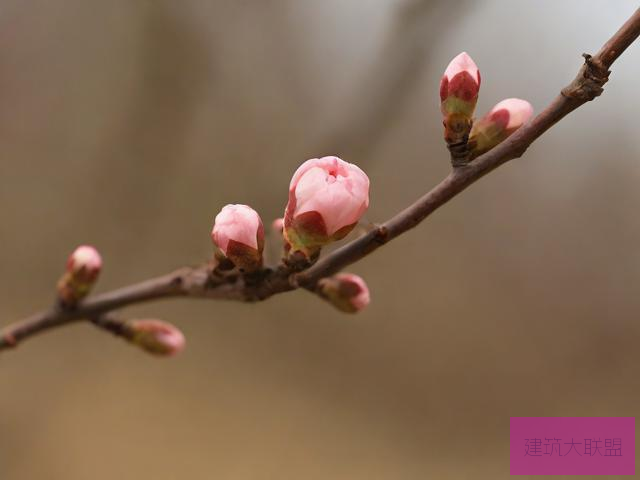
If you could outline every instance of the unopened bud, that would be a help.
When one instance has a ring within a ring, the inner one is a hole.
[[[452,60],[445,71],[440,84],[441,111],[443,116],[443,122],[445,129],[445,139],[448,144],[455,144],[466,141],[471,127],[473,116],[478,97],[481,80],[479,71],[473,60],[466,52],[462,52]]]
[[[126,322],[126,336],[130,342],[140,347],[149,353],[161,356],[171,356],[176,354],[183,350],[186,342],[184,336],[180,330],[171,324],[163,321],[152,319],[145,319],[143,320],[133,320]]]
[[[213,242],[228,259],[239,268],[246,271],[254,271],[262,266],[262,255],[264,247],[264,229],[263,224],[257,212],[246,205],[231,204],[224,207],[216,217],[211,235]]]
[[[360,277],[354,274],[348,273],[340,273],[330,277],[321,279],[318,284],[320,295],[341,311],[349,313],[355,313],[360,311],[366,307],[370,301],[370,295],[369,290],[364,280]]]
[[[86,297],[95,283],[98,277],[102,267],[102,260],[100,254],[93,246],[84,245],[75,249],[68,259],[65,272],[58,282],[57,287],[59,298],[63,305],[70,306],[74,306],[81,300]]]
[[[496,105],[482,118],[473,125],[469,140],[469,146],[474,156],[480,155],[488,151],[503,141],[530,119],[533,113],[533,109],[530,103],[524,100],[515,98],[512,98],[501,101]]]

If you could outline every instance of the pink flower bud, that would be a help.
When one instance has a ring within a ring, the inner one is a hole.
[[[238,268],[249,271],[262,267],[262,254],[264,246],[264,229],[262,221],[256,211],[246,205],[230,204],[224,207],[216,217],[211,235],[214,243]]]
[[[88,294],[95,283],[98,277],[102,267],[102,260],[100,254],[93,246],[83,245],[75,249],[73,253],[68,258],[66,266],[66,271],[59,281],[57,286],[59,298],[64,305],[68,306],[72,306],[76,304]]]
[[[354,274],[348,273],[340,273],[330,277],[325,278],[319,281],[318,286],[320,294],[333,305],[338,309],[347,313],[355,313],[360,311],[366,307],[370,302],[370,295],[369,290],[364,280],[360,277]]]
[[[284,235],[293,252],[300,251],[307,255],[317,252],[321,246],[345,237],[354,227],[369,207],[369,179],[361,169],[334,156],[311,159],[303,163],[294,174],[290,183],[289,196],[284,218]]]
[[[443,114],[452,113],[457,113],[462,110],[472,116],[478,96],[481,80],[480,73],[474,61],[466,52],[462,52],[451,61],[447,67],[441,80],[440,87],[440,96],[443,110]],[[465,102],[461,104],[458,100]]]
[[[162,356],[171,356],[176,354],[183,350],[186,342],[184,336],[180,330],[171,324],[163,321],[152,319],[146,319],[144,320],[133,320],[127,322],[127,336],[131,342],[139,346],[149,353]]]
[[[471,127],[471,123],[478,97],[481,80],[479,71],[475,63],[466,52],[462,52],[450,62],[441,80],[440,87],[441,110],[443,115],[443,121],[445,128],[445,139],[448,143],[453,144],[465,141]]]
[[[470,135],[469,144],[475,157],[491,149],[503,141],[514,132],[529,120],[533,114],[533,109],[530,103],[524,100],[515,98],[512,98],[501,101],[496,105],[481,119],[474,124]]]
[[[67,271],[87,280],[93,280],[97,278],[102,266],[102,260],[98,251],[93,246],[83,245],[76,248],[67,260]]]

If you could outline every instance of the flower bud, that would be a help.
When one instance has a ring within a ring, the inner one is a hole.
[[[262,266],[262,254],[264,247],[264,229],[262,221],[256,211],[246,205],[230,204],[224,207],[216,217],[211,235],[213,242],[231,262],[241,269],[247,271],[254,271]]]
[[[355,313],[360,311],[366,307],[370,301],[370,294],[367,286],[364,280],[360,277],[354,274],[348,273],[340,273],[330,277],[324,278],[319,281],[318,286],[320,295],[327,300],[338,309],[347,313]]]
[[[481,80],[479,71],[475,63],[466,52],[462,52],[452,60],[445,71],[440,84],[441,111],[443,116],[443,122],[445,129],[445,140],[450,144],[455,144],[466,141],[471,127],[473,115],[477,101]]]
[[[524,100],[513,98],[501,101],[496,105],[481,119],[474,124],[469,139],[469,145],[474,156],[477,156],[488,151],[503,141],[530,119],[533,113],[533,109],[530,103]]]
[[[334,156],[306,160],[294,174],[290,183],[288,203],[284,214],[284,236],[292,253],[299,251],[308,257],[318,252],[321,246],[343,238],[353,229],[368,208],[369,202],[369,179],[361,169]]]
[[[152,319],[145,319],[143,320],[133,320],[126,322],[127,337],[130,342],[140,347],[149,353],[161,356],[171,356],[176,354],[183,350],[186,342],[184,336],[180,330],[171,324],[163,321]]]
[[[102,267],[102,260],[100,255],[94,247],[86,245],[82,245],[75,249],[73,253],[68,258],[65,272],[58,282],[57,289],[59,298],[63,305],[68,306],[74,306],[82,299],[87,296],[97,279]]]

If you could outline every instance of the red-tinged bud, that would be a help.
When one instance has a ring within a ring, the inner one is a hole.
[[[180,352],[184,349],[186,341],[184,336],[180,330],[171,324],[163,321],[152,319],[145,319],[143,320],[133,320],[126,322],[126,338],[132,343],[140,347],[149,353],[161,356],[172,356]]]
[[[86,245],[82,245],[74,250],[68,259],[65,272],[58,282],[57,287],[59,298],[62,304],[68,307],[74,306],[81,300],[86,297],[97,280],[102,267],[102,260],[100,255],[94,247]]]
[[[469,140],[469,146],[474,157],[476,157],[490,150],[503,141],[530,119],[533,114],[533,109],[530,103],[524,100],[515,98],[512,98],[501,101],[496,105],[482,118],[473,125]]]
[[[445,71],[440,84],[441,111],[443,116],[443,122],[445,129],[445,139],[448,144],[456,144],[466,142],[472,123],[473,115],[477,101],[481,80],[480,73],[475,63],[466,52],[462,52],[452,60]]]
[[[213,242],[228,259],[240,269],[246,271],[255,271],[262,266],[262,255],[264,247],[264,229],[262,221],[256,211],[245,205],[237,205],[231,204],[224,207],[216,217],[211,235]]]
[[[318,283],[318,290],[321,296],[330,302],[333,306],[342,311],[348,313],[355,313],[360,311],[366,307],[370,301],[370,295],[369,290],[364,280],[360,277],[354,274],[348,273],[340,273],[330,277],[321,279]]]
[[[294,174],[290,183],[289,196],[284,218],[284,237],[290,248],[290,253],[301,252],[305,257],[309,258],[318,253],[322,246],[345,237],[355,226],[368,208],[369,202],[369,180],[366,174],[359,168],[334,156],[328,156],[309,160],[303,163]]]

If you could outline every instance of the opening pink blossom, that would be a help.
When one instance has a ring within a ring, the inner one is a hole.
[[[312,212],[316,213],[323,224],[320,229],[326,237],[330,237],[343,228],[356,224],[368,208],[369,202],[369,180],[366,174],[357,166],[344,161],[334,155],[305,161],[297,170],[292,177],[290,185],[289,201],[285,214],[285,227],[290,228],[297,218]]]

